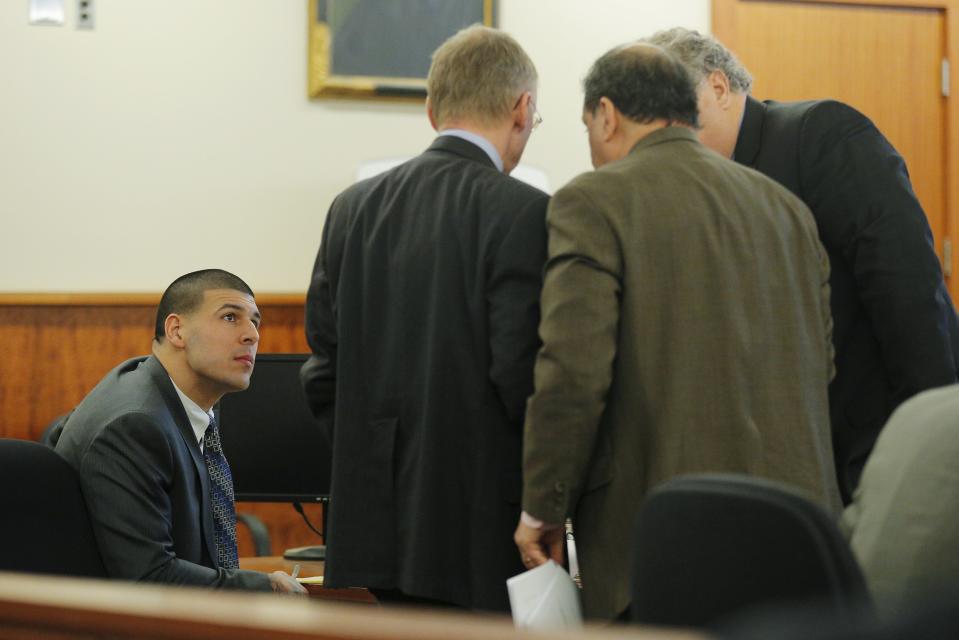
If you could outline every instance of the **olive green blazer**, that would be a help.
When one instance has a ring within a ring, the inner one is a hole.
[[[630,547],[636,512],[648,490],[675,475],[700,472],[739,472],[791,483],[834,512],[839,506],[828,414],[827,386],[832,375],[831,318],[829,310],[829,264],[808,208],[789,191],[759,173],[717,155],[700,144],[688,128],[668,127],[644,137],[625,158],[580,176],[554,195],[548,209],[549,253],[541,304],[541,348],[535,367],[535,391],[528,403],[525,427],[523,508],[548,523],[574,517],[587,617],[613,618],[629,604]]]

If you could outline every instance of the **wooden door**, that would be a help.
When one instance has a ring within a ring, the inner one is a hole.
[[[794,100],[832,97],[852,105],[870,117],[906,160],[912,182],[934,234],[937,253],[942,261],[949,220],[946,204],[948,196],[947,102],[942,90],[942,62],[946,55],[946,10],[913,6],[883,6],[839,2],[831,3],[772,0],[713,0],[713,34],[734,52],[754,76],[753,95],[759,99]],[[954,301],[957,297],[956,282],[949,282]]]

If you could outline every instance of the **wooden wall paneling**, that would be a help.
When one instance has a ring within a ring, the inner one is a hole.
[[[30,439],[36,439],[51,420],[74,407],[109,370],[125,359],[149,351],[153,313],[150,309],[135,307],[114,307],[58,306],[0,306],[0,332],[4,339],[0,361],[0,436]]]
[[[959,296],[959,212],[959,181],[955,177],[956,170],[959,165],[959,44],[959,0],[947,0],[945,28],[946,58],[951,61],[949,78],[951,95],[947,100],[947,110],[945,127],[947,164],[945,170],[948,177],[945,201],[946,218],[944,222],[946,237],[950,238],[953,247],[949,272],[952,274],[949,288],[955,305]]]
[[[304,302],[294,305],[285,304],[281,305],[267,304],[257,301],[263,315],[260,336],[259,352],[268,353],[309,353],[309,347],[306,341],[304,322]]]
[[[237,502],[237,513],[249,513],[255,515],[265,522],[270,533],[271,554],[280,556],[287,548],[323,544],[324,539],[312,532],[290,503]],[[245,526],[238,526],[238,549],[240,557],[247,557],[255,555],[252,538]],[[314,527],[322,532],[322,507],[318,504],[303,504],[304,511]]]

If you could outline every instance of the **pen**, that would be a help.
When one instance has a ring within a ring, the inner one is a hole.
[[[296,579],[297,578],[300,570],[300,564],[298,563],[296,564],[295,564],[291,574],[291,578]]]
[[[580,574],[576,547],[575,543],[573,525],[571,519],[567,518],[565,522],[565,528],[567,547],[567,552],[570,574],[575,584],[582,590],[582,580]]]

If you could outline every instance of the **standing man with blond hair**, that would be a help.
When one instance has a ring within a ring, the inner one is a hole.
[[[545,251],[545,213],[548,195],[510,177],[539,118],[536,111],[537,73],[529,57],[511,37],[493,29],[475,26],[456,33],[435,51],[428,79],[427,115],[439,135],[425,153],[394,169],[354,185],[337,197],[328,213],[307,299],[307,337],[313,353],[301,375],[315,413],[328,419],[333,441],[332,490],[325,580],[328,587],[368,586],[381,601],[450,605],[489,610],[508,610],[505,579],[523,570],[509,539],[519,508],[522,425],[525,403],[532,390],[532,367],[537,347],[538,302]]]
[[[646,41],[663,47],[681,58],[696,81],[702,126],[699,139],[718,153],[761,172],[788,188],[810,207],[830,261],[836,376],[830,386],[830,409],[838,476],[845,503],[850,502],[866,460],[883,425],[901,402],[924,390],[957,382],[959,358],[959,321],[944,282],[927,219],[912,188],[904,160],[868,118],[848,105],[830,99],[796,102],[758,101],[750,95],[752,78],[735,56],[714,38],[682,27],[656,33]]]

